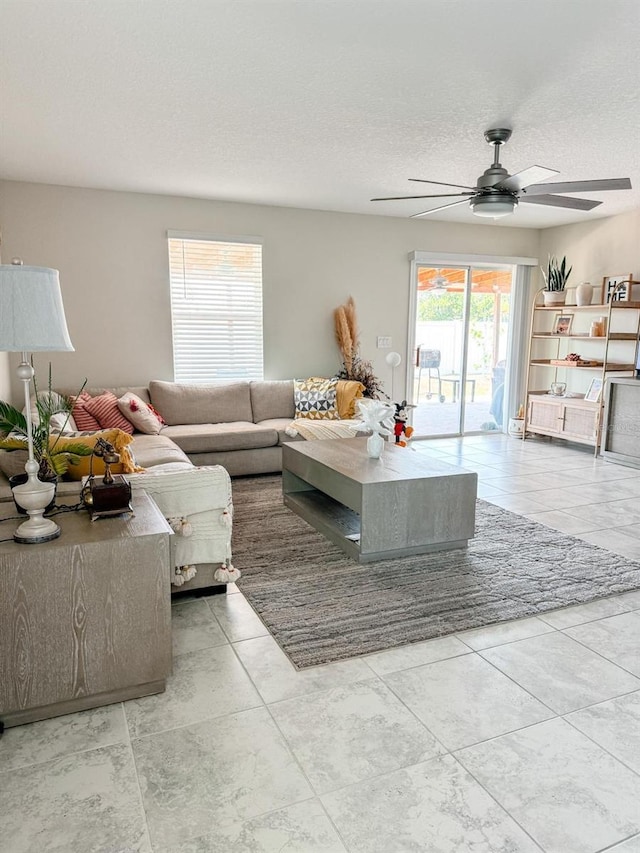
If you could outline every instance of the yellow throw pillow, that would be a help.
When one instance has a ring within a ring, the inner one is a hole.
[[[119,429],[115,428],[76,437],[51,435],[49,445],[59,451],[70,445],[82,444],[91,449],[95,447],[98,438],[102,438],[112,444],[120,457],[120,462],[111,466],[112,473],[121,473],[128,474],[141,472],[145,470],[136,465],[133,455],[128,446],[133,440],[132,436]],[[91,469],[91,456],[79,457],[77,464],[70,464],[67,474],[70,479],[79,481],[84,476],[88,476]],[[92,465],[93,475],[104,475],[105,467],[103,460],[94,456]]]
[[[356,413],[356,400],[362,398],[365,387],[362,383],[354,380],[338,380],[336,398],[336,403],[340,419],[351,419],[355,417]]]

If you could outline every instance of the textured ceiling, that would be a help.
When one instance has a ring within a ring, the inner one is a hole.
[[[502,151],[502,162],[511,173],[536,164],[559,170],[558,181],[630,176],[634,190],[591,194],[605,203],[589,213],[523,205],[501,225],[543,227],[612,215],[640,205],[640,64],[637,60],[640,2],[633,0],[177,0],[0,0],[2,99],[0,176],[9,179],[405,217],[439,202],[369,202],[370,197],[420,192],[406,178],[420,177],[471,185],[492,160],[482,131],[495,126],[513,127],[513,139]],[[483,222],[464,205],[433,216],[444,221]]]

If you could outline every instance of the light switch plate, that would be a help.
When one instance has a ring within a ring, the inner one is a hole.
[[[392,338],[389,336],[377,336],[377,348],[391,348],[392,344]]]

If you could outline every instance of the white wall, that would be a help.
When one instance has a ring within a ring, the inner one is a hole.
[[[540,232],[540,242],[539,257],[544,265],[549,254],[561,257],[566,255],[568,263],[574,266],[568,283],[574,287],[582,281],[589,281],[598,289],[604,276],[632,273],[634,279],[640,279],[640,208],[617,216],[576,224],[547,229]],[[536,286],[544,286],[539,279]]]
[[[539,258],[544,265],[549,254],[555,255],[560,258],[566,255],[568,264],[574,266],[569,281],[570,287],[575,287],[582,281],[590,281],[594,286],[593,304],[599,303],[603,276],[631,273],[634,279],[640,279],[640,209],[616,216],[588,222],[542,230],[540,234]],[[593,375],[589,372],[561,371],[558,377],[559,381],[567,381],[571,390],[585,392]],[[632,351],[629,344],[613,342],[609,351],[609,359],[628,362]],[[632,316],[616,315],[616,331],[636,331],[637,314],[632,311]],[[585,341],[574,348],[587,357],[602,358],[601,344]],[[578,325],[573,327],[588,332],[587,317],[577,317]],[[534,292],[544,285],[539,272],[534,284]],[[568,292],[567,302],[575,304],[575,294]],[[539,386],[542,373],[547,378],[541,369],[537,377]]]
[[[390,369],[384,361],[385,351],[375,350],[376,335],[392,335],[394,349],[405,352],[409,296],[410,252],[415,250],[537,256],[538,234],[537,230],[336,213],[210,201],[185,198],[69,188],[18,182],[0,182],[0,219],[5,257],[21,256],[26,263],[59,268],[66,314],[76,353],[51,355],[56,385],[73,386],[87,376],[90,385],[144,383],[152,378],[172,379],[172,360],[166,236],[167,229],[202,232],[220,236],[253,235],[264,240],[265,377],[270,378],[331,374],[341,366],[333,335],[332,310],[350,295],[355,297],[361,330],[363,357],[371,359],[380,377],[390,383]],[[41,355],[37,361],[41,373],[50,357]]]

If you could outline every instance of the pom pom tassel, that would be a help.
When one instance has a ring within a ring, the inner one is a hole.
[[[197,573],[197,568],[193,565],[187,565],[183,566],[179,566],[175,567],[173,580],[172,581],[172,585],[179,587],[181,586],[195,577]]]
[[[228,558],[225,563],[220,566],[216,571],[214,575],[215,580],[221,583],[229,583],[236,582],[241,576],[241,572],[233,566]]]
[[[193,531],[192,525],[186,517],[172,517],[166,518],[171,528],[176,534],[188,537],[192,535]]]

